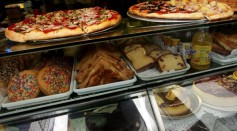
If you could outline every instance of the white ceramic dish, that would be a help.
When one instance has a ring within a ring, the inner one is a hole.
[[[176,89],[184,91],[187,96],[189,97],[191,105],[188,107],[190,111],[190,113],[184,115],[176,116],[168,116],[161,113],[161,115],[163,118],[174,119],[178,119],[190,116],[196,114],[200,110],[202,105],[202,101],[200,97],[199,97],[191,91],[187,89],[180,87],[182,86],[176,85],[172,85],[167,87],[157,89],[153,89],[153,94],[155,97],[156,93],[160,92],[167,91],[172,88],[178,88]],[[158,106],[156,101],[156,103],[152,103],[156,106]],[[161,109],[160,112],[162,112]]]
[[[236,112],[237,110],[237,105],[235,106],[230,106],[226,107],[216,106],[209,104],[208,104],[204,102],[203,101],[203,105],[210,108],[221,111],[234,112]]]
[[[18,108],[30,106],[37,105],[45,103],[52,102],[60,100],[68,99],[73,92],[74,82],[74,66],[73,68],[71,78],[70,88],[68,92],[58,94],[47,96],[43,96],[32,99],[24,100],[20,101],[12,102],[9,101],[8,97],[5,98],[2,104],[2,107],[9,109],[16,109]]]

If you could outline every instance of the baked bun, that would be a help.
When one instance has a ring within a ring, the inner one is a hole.
[[[14,102],[15,101],[25,100],[34,98],[38,97],[40,93],[40,89],[37,80],[37,73],[31,70],[25,70],[21,72],[20,72],[11,79],[8,85],[8,96],[9,100]]]

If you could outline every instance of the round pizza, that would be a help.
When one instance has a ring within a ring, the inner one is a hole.
[[[142,17],[149,18],[173,19],[180,19],[195,20],[207,18],[209,20],[214,20],[226,18],[231,16],[235,13],[234,12],[230,6],[226,4],[221,2],[213,1],[209,2],[208,0],[182,0],[158,1],[154,1],[150,0],[145,2],[139,3],[130,7],[129,9],[129,13]]]
[[[13,41],[20,42],[25,42],[31,40],[41,40],[71,36],[87,34],[105,29],[117,25],[120,21],[122,17],[119,13],[113,10],[104,9],[99,7],[92,7],[90,8],[86,8],[74,10],[63,10],[52,12],[47,13],[40,15],[33,16],[25,19],[21,22],[10,25],[5,31],[5,34],[7,38]]]

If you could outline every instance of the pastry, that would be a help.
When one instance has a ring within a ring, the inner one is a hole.
[[[161,56],[167,54],[172,53],[168,50],[154,50],[150,52],[149,55],[150,56],[154,59],[156,60],[157,59]]]
[[[188,96],[184,91],[184,90],[177,88],[171,88],[171,89],[164,91],[157,92],[155,95],[156,100],[162,115],[171,116],[180,116],[185,115],[190,113],[190,109],[189,111],[190,105],[191,105],[190,100]]]
[[[65,92],[69,91],[70,87],[71,75],[69,72],[67,72],[61,68],[62,67],[55,65],[56,66],[51,65],[53,66],[47,66],[45,67],[41,70],[40,71],[37,78],[39,85],[41,91],[46,95],[52,95],[61,93],[65,93]]]
[[[0,85],[2,85],[2,87],[6,88],[8,84],[8,83],[13,76],[19,72],[18,63],[20,63],[16,60],[18,59],[14,59],[4,58],[5,59],[9,59],[7,60],[2,61],[4,60],[2,59],[0,59],[0,70],[1,68],[0,73]]]
[[[211,105],[224,107],[231,106],[236,106],[237,104],[237,80],[232,77],[226,76],[222,76],[216,75],[218,76],[212,76],[201,79],[193,82],[192,88],[195,93],[203,100],[203,102],[207,103]]]
[[[237,46],[236,37],[235,39],[236,35],[231,35],[229,36],[219,32],[216,32],[212,34],[213,38],[213,40],[219,44],[223,47],[226,49],[224,50],[232,51],[232,50],[237,48]]]
[[[213,51],[222,55],[228,55],[232,52],[225,49],[225,48],[215,42],[213,42],[212,47],[212,51]]]
[[[176,54],[168,53],[170,54],[166,54],[161,56],[157,59],[157,62],[159,70],[163,72],[164,71],[178,70],[185,69],[186,67],[185,61],[184,60],[181,55],[177,54]]]
[[[134,75],[134,73],[128,68],[126,63],[121,59],[121,55],[116,51],[110,47],[104,48],[105,45],[101,46],[95,46],[94,49],[87,47],[91,49],[84,49],[88,51],[89,52],[86,52],[84,57],[77,63],[76,67],[77,73],[75,78],[79,85],[79,88],[83,88],[88,87],[105,84],[131,79]]]
[[[13,101],[18,101],[23,100],[30,99],[38,97],[40,93],[40,89],[37,80],[37,73],[31,70],[25,70],[21,72],[20,72],[11,79],[8,85],[8,96],[9,100],[15,102]]]
[[[145,49],[147,54],[149,54],[153,51],[156,51],[161,50],[161,47],[157,44],[147,43],[142,45]]]
[[[133,66],[137,72],[140,72],[150,68],[154,65],[154,59],[146,54],[146,50],[142,47],[137,47],[132,50],[126,53],[126,57],[130,60]]]

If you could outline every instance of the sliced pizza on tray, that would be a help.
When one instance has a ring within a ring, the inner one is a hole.
[[[139,3],[130,7],[129,9],[129,13],[141,17],[149,18],[170,19],[178,19],[197,20],[206,18],[209,20],[216,20],[226,18],[231,16],[235,13],[234,12],[230,6],[226,4],[221,2],[213,1],[209,2],[208,0],[179,0],[161,1],[163,0],[155,1],[150,1],[152,0],[140,3]]]
[[[74,10],[67,10],[51,12],[45,14],[33,16],[25,19],[22,21],[9,26],[5,31],[5,34],[7,38],[13,41],[20,42],[25,42],[31,40],[44,40],[48,39],[79,35],[86,34],[102,30],[112,27],[118,24],[122,18],[120,14],[113,10],[104,9],[99,7],[92,7],[90,8],[86,8]]]

